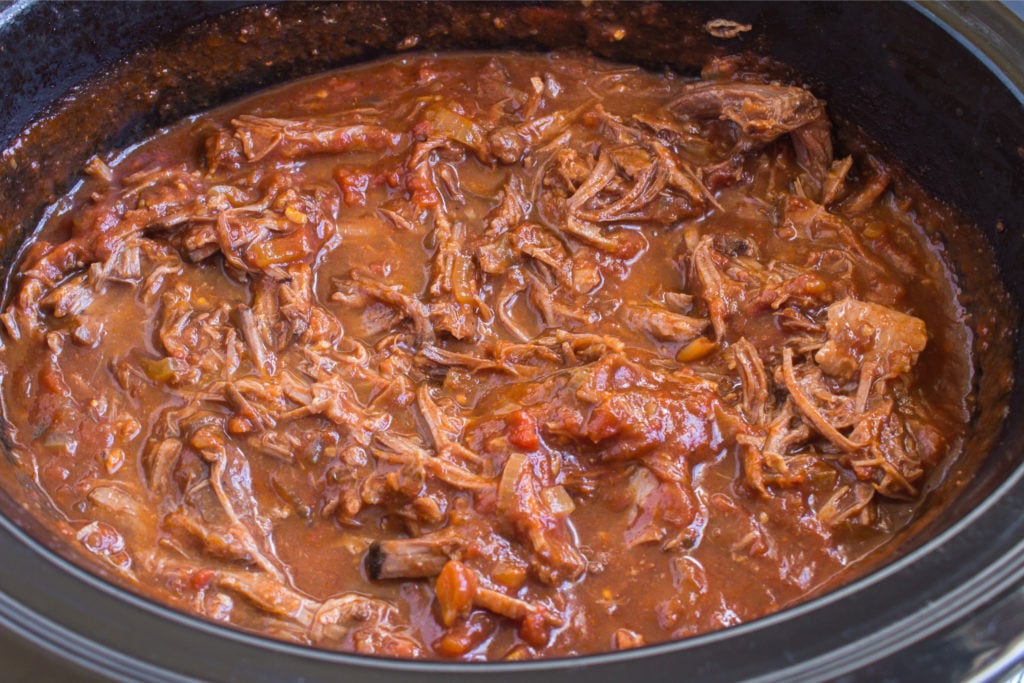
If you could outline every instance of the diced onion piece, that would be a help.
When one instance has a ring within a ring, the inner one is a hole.
[[[629,489],[633,496],[633,502],[638,505],[647,500],[650,495],[658,488],[659,483],[655,475],[648,469],[644,467],[638,467],[630,477],[629,484]]]
[[[716,343],[704,337],[698,337],[679,350],[676,356],[676,361],[685,363],[697,361],[702,359],[714,352],[719,347]]]
[[[256,243],[252,247],[252,261],[259,267],[263,268],[274,265],[302,260],[315,250],[315,246],[307,230],[299,229],[290,234]]]
[[[645,643],[643,636],[631,630],[624,628],[620,628],[613,634],[613,641],[615,649],[620,650],[628,649],[643,646]]]
[[[862,235],[866,238],[871,239],[875,239],[883,235],[886,231],[888,226],[884,223],[879,221],[871,221],[866,225],[862,231]]]
[[[559,485],[543,489],[541,495],[546,505],[553,514],[561,516],[566,516],[572,514],[575,509],[575,503],[563,486]]]
[[[301,225],[306,223],[309,217],[299,209],[290,205],[284,209],[284,214],[289,221]]]
[[[520,643],[513,647],[503,658],[504,661],[525,661],[531,658],[529,647],[525,643]]]
[[[435,132],[445,135],[480,153],[484,153],[486,148],[483,130],[472,120],[439,104],[431,104],[424,112],[426,119],[432,123]]]
[[[77,441],[68,433],[54,429],[48,429],[44,434],[40,442],[42,446],[49,448],[65,449],[73,453],[77,448]]]
[[[470,279],[473,275],[471,268],[472,263],[471,259],[468,255],[460,253],[455,256],[452,272],[452,286],[454,297],[459,303],[466,304],[471,303],[474,299],[474,289],[471,284]]]
[[[110,448],[103,453],[104,463],[108,474],[114,474],[124,465],[126,458],[124,450],[119,448]]]
[[[177,374],[182,372],[187,369],[184,362],[174,357],[166,357],[158,360],[141,359],[140,363],[147,377],[155,381],[162,382],[166,382],[175,378]]]
[[[516,505],[516,487],[527,462],[527,456],[522,453],[513,453],[506,462],[498,487],[497,508],[499,512],[506,513],[513,511]]]
[[[803,288],[805,293],[813,295],[819,295],[824,293],[827,289],[827,285],[825,281],[816,275],[808,274],[803,277]]]

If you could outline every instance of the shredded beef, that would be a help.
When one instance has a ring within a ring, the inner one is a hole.
[[[577,57],[509,55],[411,56],[311,80],[198,117],[125,153],[89,163],[89,176],[23,251],[2,315],[6,434],[27,474],[52,500],[69,543],[124,586],[211,619],[319,647],[398,657],[520,659],[639,647],[756,618],[806,598],[904,527],[960,445],[967,417],[968,352],[953,284],[918,221],[917,195],[901,195],[895,169],[863,153],[836,158],[825,103],[808,90],[715,61],[698,80]]]

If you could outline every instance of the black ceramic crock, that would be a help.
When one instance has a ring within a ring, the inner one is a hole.
[[[709,53],[755,49],[787,62],[828,103],[834,118],[861,126],[932,193],[958,207],[993,248],[1005,286],[1014,301],[1024,301],[1024,24],[998,4],[774,3],[678,5],[605,4],[357,3],[317,7],[289,3],[254,9],[243,3],[69,3],[17,2],[0,13],[0,149],[0,247],[7,262],[45,204],[71,185],[87,156],[132,142],[179,118],[285,79],[404,50],[577,48],[613,59],[692,72]],[[278,681],[519,680],[560,681],[571,675],[593,681],[762,680],[995,680],[1015,670],[1024,655],[1024,390],[1024,348],[1017,337],[1003,337],[1015,358],[1015,388],[984,363],[979,380],[985,405],[1007,404],[1005,421],[998,407],[980,408],[971,448],[983,450],[974,476],[943,513],[927,518],[888,564],[838,590],[764,619],[689,640],[599,656],[525,663],[459,664],[396,661],[313,650],[230,630],[163,608],[113,586],[55,552],[53,539],[27,514],[25,499],[0,494],[0,645],[36,655],[35,679]],[[700,31],[702,22],[719,16],[751,24],[754,29],[729,45]],[[978,306],[990,305],[984,285],[976,294]]]

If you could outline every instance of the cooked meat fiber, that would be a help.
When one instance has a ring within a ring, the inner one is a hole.
[[[24,250],[2,314],[6,436],[24,470],[60,511],[48,521],[91,566],[144,595],[216,621],[318,647],[397,657],[528,659],[629,648],[723,628],[793,604],[838,581],[905,527],[960,447],[967,418],[969,351],[953,284],[930,246],[921,216],[947,216],[875,157],[835,156],[826,105],[806,89],[717,67],[700,81],[576,57],[478,54],[446,57],[410,56],[294,83],[185,122],[124,154],[89,164],[90,175]]]

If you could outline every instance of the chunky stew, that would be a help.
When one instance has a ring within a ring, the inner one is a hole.
[[[180,609],[271,636],[327,648],[390,656],[498,660],[559,656],[635,647],[727,627],[792,605],[835,583],[905,527],[961,448],[968,419],[971,341],[935,231],[951,214],[913,191],[886,162],[863,149],[837,155],[825,104],[803,87],[774,81],[749,58],[716,59],[696,79],[568,55],[466,54],[404,57],[297,82],[184,122],[127,151],[90,161],[80,187],[52,207],[10,278],[2,321],[5,430],[16,464],[53,503],[52,525],[112,580]]]

